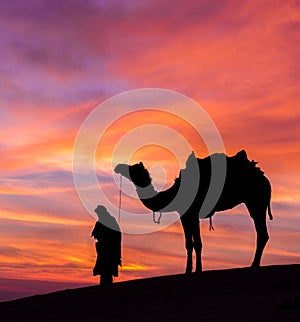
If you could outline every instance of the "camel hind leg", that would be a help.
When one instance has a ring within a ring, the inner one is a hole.
[[[257,236],[256,245],[256,250],[253,262],[252,263],[251,267],[259,267],[260,265],[262,255],[265,247],[269,239],[266,222],[266,215],[267,207],[255,207],[247,205],[250,215],[252,218],[254,222]]]

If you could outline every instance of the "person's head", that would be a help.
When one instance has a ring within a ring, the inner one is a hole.
[[[102,205],[98,205],[95,210],[94,210],[98,217],[98,219],[102,219],[100,218],[106,216],[109,214],[106,208]]]

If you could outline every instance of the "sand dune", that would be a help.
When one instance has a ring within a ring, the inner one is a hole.
[[[284,265],[282,266],[268,266],[253,270],[248,268],[213,271],[206,271],[200,274],[184,275],[175,275],[116,283],[110,286],[95,286],[62,291],[43,295],[34,296],[12,301],[0,303],[0,321],[143,321],[239,321],[300,321],[300,265]]]

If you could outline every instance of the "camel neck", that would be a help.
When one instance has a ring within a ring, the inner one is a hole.
[[[159,194],[154,188],[152,184],[151,184],[148,186],[143,188],[139,187],[136,187],[137,195],[138,193],[139,198],[144,205],[146,207],[154,212],[159,210],[162,208],[158,199]]]
[[[154,188],[152,184],[151,184],[146,187],[140,187],[136,186],[136,190],[138,195],[141,200],[144,199],[150,199],[156,196],[158,193]]]
[[[137,187],[137,192],[140,199],[144,206],[153,211],[171,212],[177,210],[174,208],[174,204],[171,205],[171,204],[173,200],[176,196],[178,190],[178,186],[174,185],[168,189],[160,192],[157,192],[152,185],[147,186],[149,187],[143,188]]]

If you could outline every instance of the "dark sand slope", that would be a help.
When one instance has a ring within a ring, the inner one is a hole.
[[[7,321],[143,321],[254,321],[258,322],[267,321],[300,321],[300,265],[284,265],[282,266],[266,266],[255,270],[247,268],[213,271],[206,271],[201,274],[167,276],[119,283],[109,286],[95,286],[58,292],[30,297],[8,302],[0,303],[0,321]]]

